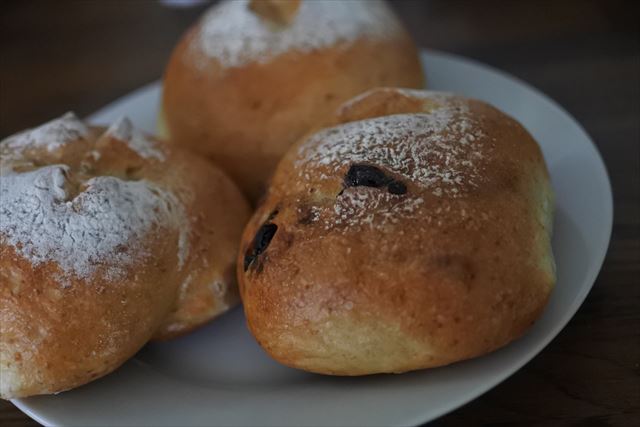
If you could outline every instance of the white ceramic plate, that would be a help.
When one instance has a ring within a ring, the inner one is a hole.
[[[246,329],[242,310],[238,308],[193,334],[169,343],[148,345],[137,356],[116,372],[91,384],[57,395],[15,400],[16,405],[39,422],[49,425],[221,425],[228,426],[289,425],[293,426],[316,425],[366,426],[416,425],[435,418],[460,406],[485,392],[512,374],[530,360],[554,338],[574,314],[593,285],[606,253],[612,225],[612,194],[604,164],[588,135],[570,115],[550,99],[524,83],[486,66],[447,54],[429,51],[422,54],[431,89],[449,91],[485,100],[518,119],[540,143],[549,167],[557,200],[553,246],[558,268],[558,283],[544,314],[525,337],[490,355],[442,368],[399,375],[380,375],[357,378],[339,378],[309,374],[284,367],[271,360],[254,341]],[[94,114],[90,120],[104,124],[121,115],[127,115],[139,126],[149,131],[154,130],[161,84],[153,83],[130,94]]]

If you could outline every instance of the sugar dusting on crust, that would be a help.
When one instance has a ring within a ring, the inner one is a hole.
[[[60,117],[35,128],[24,131],[14,135],[2,141],[4,150],[8,151],[12,151],[18,154],[28,149],[45,149],[50,152],[54,151],[75,140],[88,137],[90,133],[88,128],[73,112],[68,112]]]
[[[57,121],[50,122],[38,128],[0,142],[2,157],[7,167],[0,178],[0,241],[13,247],[22,256],[36,265],[52,261],[58,264],[64,279],[75,277],[86,280],[100,270],[110,281],[120,278],[128,266],[148,256],[144,246],[149,233],[179,230],[178,264],[181,269],[189,252],[189,233],[184,208],[175,195],[146,180],[128,181],[112,176],[96,176],[76,184],[71,178],[75,172],[66,164],[52,164],[21,172],[10,167],[15,156],[20,161],[20,152],[25,146],[34,145],[57,148],[76,140],[87,128],[77,125],[75,116],[65,115]],[[124,122],[128,134],[135,134],[129,122]],[[111,131],[122,132],[122,123]],[[101,154],[90,147],[88,154]]]
[[[110,126],[105,133],[106,136],[109,136],[124,142],[139,155],[144,158],[154,158],[160,161],[165,161],[165,156],[156,143],[143,132],[140,130],[134,127],[129,119],[125,117],[121,117]]]
[[[444,93],[398,89],[398,91],[414,98],[429,99],[427,112],[391,115],[350,122],[323,130],[311,136],[299,146],[294,161],[300,180],[307,183],[310,188],[316,187],[319,181],[343,180],[350,167],[355,164],[371,165],[380,169],[390,178],[406,185],[408,192],[401,194],[392,194],[385,186],[377,187],[359,186],[344,188],[329,205],[325,205],[311,218],[315,221],[323,221],[325,229],[359,230],[384,227],[396,223],[400,220],[421,215],[430,222],[429,209],[424,199],[427,195],[442,199],[439,204],[458,199],[482,183],[485,164],[492,149],[482,129],[481,118],[471,113],[466,100]],[[448,214],[463,217],[464,212]]]
[[[343,193],[337,197],[334,207],[334,220],[324,225],[326,229],[336,226],[356,227],[361,226],[372,227],[376,226],[380,227],[389,224],[395,224],[400,218],[413,214],[425,201],[420,197],[409,197],[391,194],[379,189],[365,187],[345,189]]]
[[[334,176],[344,173],[352,163],[361,163],[375,165],[398,175],[409,183],[413,183],[430,190],[433,195],[455,197],[461,194],[463,189],[477,186],[481,179],[481,163],[486,150],[482,145],[483,133],[464,103],[451,96],[431,93],[430,97],[439,105],[427,114],[399,114],[351,122],[316,133],[299,147],[296,165],[299,169],[301,178],[312,176],[310,168],[326,170]],[[320,179],[328,179],[327,174],[323,172]]]
[[[196,51],[192,54],[195,61],[204,54],[208,57],[217,59],[225,67],[237,67],[250,62],[264,62],[277,55],[293,50],[306,52],[331,46],[338,42],[352,42],[362,37],[372,37],[383,38],[395,35],[402,31],[401,24],[383,0],[354,0],[346,1],[324,0],[303,0],[298,13],[289,25],[280,26],[262,18],[250,10],[247,0],[224,1],[210,9],[202,18],[196,40]]]

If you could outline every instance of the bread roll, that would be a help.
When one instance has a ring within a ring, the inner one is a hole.
[[[418,88],[423,87],[423,75],[415,46],[400,22],[385,3],[379,0],[360,1],[304,0],[297,2],[269,0],[251,2],[241,1],[223,1],[213,6],[184,37],[174,51],[165,73],[160,128],[174,143],[186,145],[211,158],[224,168],[252,200],[256,200],[277,163],[291,144],[312,128],[324,124],[342,102],[368,89],[383,85]]]
[[[0,346],[0,397],[7,399],[62,391],[78,386],[113,371],[153,337],[165,338],[191,330],[226,310],[238,298],[233,274],[239,236],[249,215],[248,204],[230,179],[203,159],[166,145],[136,130],[126,118],[118,121],[107,129],[87,126],[70,113],[59,119],[0,141],[1,190],[0,223],[0,323],[2,327]]]
[[[546,166],[537,143],[518,122],[484,102],[437,92],[379,89],[363,94],[343,106],[336,118],[337,125],[308,136],[291,148],[276,170],[264,203],[258,208],[244,231],[238,263],[239,283],[248,325],[261,346],[275,359],[292,367],[325,374],[354,375],[401,372],[438,366],[486,354],[521,336],[541,314],[556,280],[550,242],[553,201]]]

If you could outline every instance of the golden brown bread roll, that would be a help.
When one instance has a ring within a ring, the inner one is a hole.
[[[123,118],[107,129],[88,126],[69,113],[63,117],[0,142],[1,189],[0,224],[0,372],[0,398],[11,398],[64,391],[109,373],[140,349],[151,337],[165,338],[191,330],[221,313],[237,301],[234,267],[240,233],[249,215],[248,204],[230,179],[206,160],[171,147],[144,135]]]
[[[238,263],[239,283],[248,325],[261,346],[278,361],[293,367],[324,374],[349,375],[400,372],[438,366],[485,354],[521,336],[542,312],[556,280],[551,246],[552,194],[546,167],[538,145],[518,122],[484,102],[441,93],[378,88],[343,105],[336,119],[339,124],[304,138],[290,150],[278,166],[265,199],[244,231]]]
[[[176,143],[184,144],[213,159],[226,170],[252,200],[256,200],[277,163],[291,144],[312,128],[325,124],[339,105],[346,100],[375,86],[423,87],[423,75],[415,46],[399,21],[382,0],[352,1],[303,0],[298,4],[273,0],[250,2],[241,0],[222,2],[212,7],[184,37],[174,51],[165,73],[160,125],[161,133]]]

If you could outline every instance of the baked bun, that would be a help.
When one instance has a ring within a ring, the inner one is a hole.
[[[550,243],[552,212],[552,193],[544,161],[537,143],[518,122],[484,102],[436,92],[378,89],[353,99],[341,109],[335,121],[343,123],[308,136],[290,150],[279,165],[265,199],[244,231],[238,265],[240,290],[250,331],[269,354],[286,365],[323,374],[348,375],[400,372],[444,365],[490,352],[521,336],[542,312],[555,282],[554,264]]]
[[[153,337],[164,338],[187,331],[213,318],[238,300],[234,277],[238,240],[249,213],[247,202],[229,179],[206,160],[167,146],[133,128],[126,118],[107,129],[87,126],[70,113],[63,117],[0,142],[1,189],[0,220],[0,323],[3,329],[0,344],[0,397],[11,398],[58,392],[83,384],[114,370]]]
[[[267,0],[241,1],[223,1],[213,6],[185,36],[175,49],[165,73],[160,132],[176,143],[184,144],[213,159],[229,173],[251,199],[255,201],[278,162],[290,145],[311,129],[326,123],[340,103],[375,86],[423,87],[423,75],[416,48],[400,22],[386,4],[381,0],[352,1],[317,0],[289,1]]]

